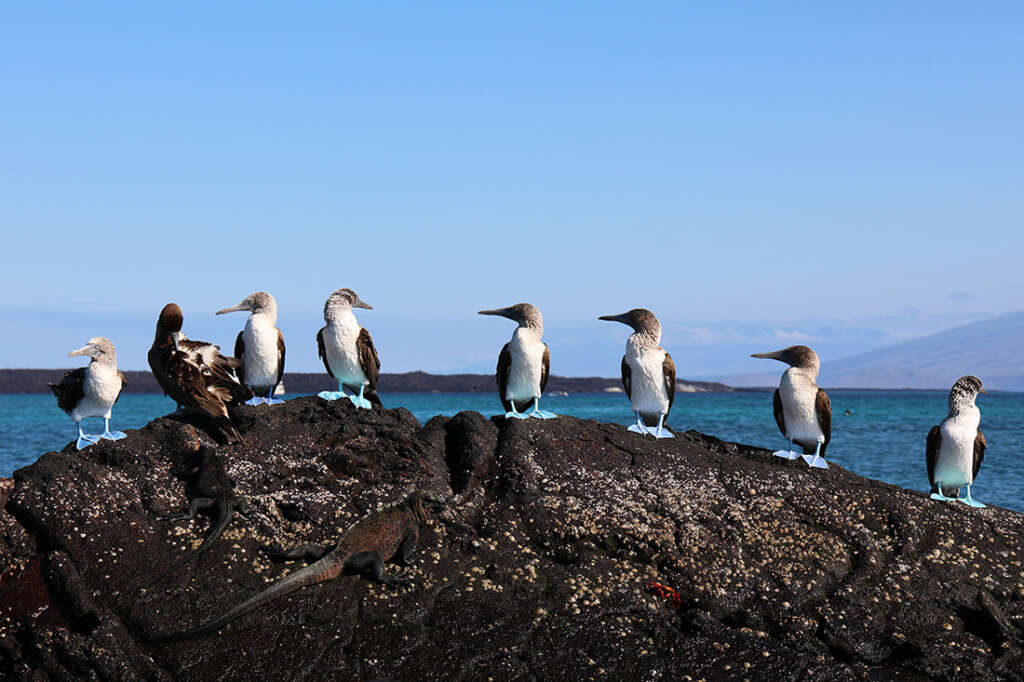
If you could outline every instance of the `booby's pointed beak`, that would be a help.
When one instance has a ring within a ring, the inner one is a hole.
[[[515,319],[513,316],[513,309],[509,307],[496,309],[479,311],[478,314],[485,315],[500,316],[505,317],[511,319]]]
[[[783,351],[778,351],[763,353],[757,353],[751,354],[751,358],[773,359],[783,361],[782,354],[783,356]]]
[[[252,309],[247,303],[243,301],[235,306],[219,310],[214,314],[218,315],[225,314],[233,312],[242,311],[248,311]]]
[[[371,305],[363,301],[357,297],[356,301],[351,305],[355,308],[359,308],[371,310],[374,308]]]
[[[983,389],[979,389],[979,393],[983,394],[987,394],[988,392],[987,390]]]
[[[90,355],[92,347],[89,344],[83,347],[69,352],[67,357],[81,356],[85,356]]]
[[[606,315],[597,317],[599,320],[620,322],[629,326],[633,326],[627,312],[622,314],[614,315]]]

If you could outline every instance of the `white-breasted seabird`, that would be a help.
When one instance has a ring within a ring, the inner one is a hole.
[[[76,446],[79,450],[96,443],[99,439],[118,440],[127,437],[122,431],[110,431],[109,421],[113,406],[127,383],[125,376],[117,367],[116,351],[113,343],[105,337],[93,337],[84,346],[68,353],[68,357],[85,356],[91,357],[89,365],[66,372],[59,384],[47,384],[57,398],[58,406],[68,414],[77,427],[78,435]],[[104,433],[96,435],[83,434],[81,420],[89,417],[103,417],[105,425]]]
[[[619,322],[631,327],[635,332],[627,338],[626,351],[621,362],[621,376],[624,388],[638,421],[628,429],[637,433],[648,433],[658,438],[674,438],[673,433],[666,428],[664,423],[672,407],[676,384],[676,367],[669,353],[660,346],[661,326],[657,317],[649,309],[637,308],[622,314],[601,316],[597,319]]]
[[[949,410],[947,418],[930,430],[926,442],[926,458],[929,481],[932,487],[931,499],[943,501],[955,499],[972,507],[981,508],[986,506],[971,497],[971,487],[979,471],[987,444],[984,434],[980,429],[980,411],[975,403],[978,393],[984,393],[981,380],[971,374],[957,380],[952,387],[948,399]],[[967,490],[966,498],[959,498],[959,488],[965,485]]]
[[[183,316],[180,307],[172,302],[162,309],[156,327],[155,337],[147,357],[151,369],[162,390],[179,405],[205,415],[211,419],[221,435],[230,442],[243,440],[228,412],[228,406],[244,402],[252,397],[252,392],[238,381],[233,373],[238,366],[237,359],[223,357],[213,345],[191,340],[179,349]]]
[[[239,311],[250,311],[244,328],[237,336],[233,354],[242,361],[242,382],[256,394],[247,404],[279,404],[283,401],[274,397],[276,386],[281,382],[285,364],[285,345],[282,332],[276,327],[277,317],[277,306],[274,297],[266,292],[259,291],[251,294],[235,306],[216,311],[218,315]]]
[[[505,317],[516,322],[518,326],[509,342],[504,345],[499,355],[496,373],[500,399],[508,418],[524,419],[531,417],[550,419],[558,415],[539,409],[539,402],[549,377],[550,355],[547,344],[542,341],[543,331],[543,318],[538,308],[528,303],[519,303],[512,306],[498,309],[478,311],[482,315],[492,315]],[[530,412],[525,411],[532,404],[534,409]]]
[[[317,333],[318,353],[329,375],[338,381],[338,391],[322,391],[317,395],[326,400],[331,401],[346,397],[357,407],[369,409],[372,405],[383,406],[376,391],[380,366],[379,357],[369,332],[360,325],[354,314],[353,308],[372,310],[372,306],[362,301],[352,289],[341,288],[334,291],[325,302],[323,316],[326,324]],[[345,392],[346,387],[354,394],[349,396]]]
[[[776,456],[792,459],[801,456],[791,450],[793,442],[800,445],[803,450],[803,458],[810,466],[818,468],[829,468],[824,458],[831,434],[832,412],[829,396],[815,384],[820,370],[820,360],[812,349],[803,345],[796,345],[778,351],[752,354],[753,358],[775,359],[791,366],[781,376],[779,387],[773,394],[773,412],[781,433],[792,443],[790,450],[774,452]]]

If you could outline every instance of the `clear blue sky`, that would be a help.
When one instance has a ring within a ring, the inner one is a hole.
[[[545,312],[555,373],[616,375],[624,331],[592,318],[636,306],[652,308],[666,323],[665,344],[689,375],[765,369],[744,355],[804,335],[835,356],[1023,306],[1020,259],[1024,240],[1024,6],[1019,3],[713,3],[299,3],[271,6],[178,3],[173,9],[126,3],[5,3],[0,10],[0,212],[3,230],[0,366],[68,367],[64,353],[95,334],[113,337],[126,368],[142,368],[156,313],[170,299],[183,305],[189,334],[230,345],[244,318],[213,318],[213,312],[260,288],[276,294],[290,345],[289,370],[317,371],[313,338],[324,299],[335,287],[351,286],[377,308],[360,316],[378,341],[385,371],[489,369],[512,324],[473,316],[476,310],[531,300]]]

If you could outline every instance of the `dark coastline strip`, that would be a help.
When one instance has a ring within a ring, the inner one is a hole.
[[[381,393],[453,393],[496,392],[494,374],[458,374],[442,375],[417,372],[380,374]],[[59,382],[66,369],[0,369],[0,393],[17,394],[48,393],[47,384]],[[590,393],[622,388],[620,378],[584,377],[561,377],[552,375],[549,380],[546,392]],[[326,373],[285,373],[283,379],[288,394],[308,394],[337,388],[335,383]],[[128,383],[125,393],[160,394],[161,390],[149,371],[125,371]],[[679,383],[685,384],[700,392],[727,392],[753,390],[759,392],[766,389],[739,389],[713,382],[690,381],[681,379]]]

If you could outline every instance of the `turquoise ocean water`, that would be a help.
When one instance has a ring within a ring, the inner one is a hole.
[[[928,490],[924,456],[925,438],[930,428],[946,416],[947,391],[836,391],[831,394],[834,413],[832,440],[828,458],[861,475],[918,490]],[[1024,512],[1024,393],[995,393],[980,396],[978,402],[989,447],[973,493],[978,500]],[[693,429],[727,440],[777,449],[785,445],[773,420],[771,393],[678,394],[669,422],[675,430]],[[50,395],[32,394],[28,395],[0,395],[0,476],[8,476],[16,469],[32,463],[42,453],[64,447],[75,435],[75,428]],[[489,416],[501,412],[495,394],[474,393],[470,394],[384,394],[385,406],[407,408],[422,422],[438,414],[452,415],[462,410],[475,410]],[[623,394],[572,394],[546,397],[542,406],[559,414],[625,424],[633,422],[627,401]],[[175,408],[172,400],[160,395],[123,394],[113,412],[112,429],[137,428]],[[102,431],[102,420],[86,420],[88,434]]]

